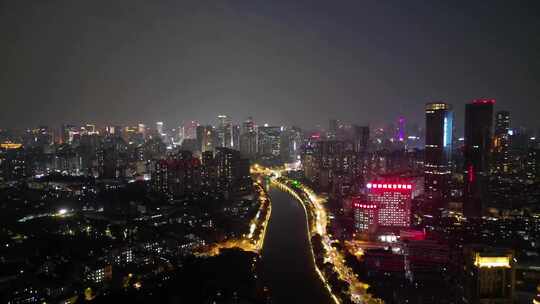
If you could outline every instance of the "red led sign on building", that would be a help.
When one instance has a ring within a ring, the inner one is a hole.
[[[367,204],[355,203],[354,206],[355,208],[368,209],[373,209],[377,208],[377,206],[372,204]]]
[[[399,190],[412,190],[412,185],[410,184],[399,184],[379,183],[369,183],[365,186],[369,189],[387,189],[394,190],[392,189]]]
[[[491,99],[483,98],[481,99],[477,99],[473,100],[473,104],[495,104],[495,99]]]

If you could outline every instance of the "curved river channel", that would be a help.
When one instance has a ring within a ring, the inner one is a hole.
[[[329,304],[333,303],[328,292],[315,271],[308,235],[305,212],[301,204],[288,194],[274,187],[270,187],[269,194],[272,206],[272,214],[268,226],[262,253],[263,269],[263,278],[271,293],[272,304],[306,303],[315,304]]]

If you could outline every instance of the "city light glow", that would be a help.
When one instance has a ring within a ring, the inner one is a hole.
[[[475,260],[474,264],[476,267],[483,268],[495,268],[497,267],[510,268],[510,257],[507,256],[503,257],[484,257],[477,254],[475,258]]]

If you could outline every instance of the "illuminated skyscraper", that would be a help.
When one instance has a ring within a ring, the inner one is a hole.
[[[428,103],[425,110],[426,116],[425,155],[424,169],[425,181],[425,191],[426,199],[432,209],[445,207],[449,197],[449,185],[451,178],[451,160],[452,142],[453,114],[449,104],[439,103]]]
[[[231,148],[235,149],[236,150],[240,150],[240,136],[241,132],[240,127],[239,125],[232,125],[231,128],[231,133],[232,137],[231,142]]]
[[[96,133],[96,128],[95,124],[86,124],[85,127],[83,127],[80,129],[86,131],[83,133],[87,134],[92,135]]]
[[[525,170],[526,180],[528,183],[532,183],[536,182],[540,180],[540,149],[532,147],[528,150],[526,159]]]
[[[328,140],[329,139],[336,139],[337,135],[338,137],[338,133],[340,126],[340,121],[335,119],[330,119],[329,122],[329,127],[327,135]]]
[[[352,138],[354,142],[355,148],[354,148],[356,152],[366,152],[368,148],[370,136],[370,131],[369,126],[364,126],[352,125]]]
[[[111,137],[102,142],[99,143],[99,147],[97,147],[97,153],[98,173],[101,178],[114,179],[125,177],[127,163],[126,158],[127,144],[120,138]],[[83,141],[82,145],[86,145]]]
[[[240,151],[243,157],[252,158],[256,157],[257,149],[257,136],[256,132],[246,132],[248,133],[243,133],[240,137]]]
[[[504,175],[510,173],[510,157],[509,153],[510,143],[510,136],[509,132],[510,124],[510,116],[509,112],[505,111],[500,111],[496,113],[493,153],[494,151],[493,168],[493,172],[498,175]]]
[[[480,217],[487,206],[487,187],[489,175],[489,162],[493,130],[493,110],[495,99],[478,99],[466,105],[465,118],[464,169],[464,177],[465,183],[464,194],[464,214],[468,217]]]
[[[296,127],[288,128],[283,129],[281,136],[280,151],[282,160],[287,163],[292,162],[299,160],[300,154],[300,149],[302,142],[301,132],[300,128]]]
[[[192,156],[191,151],[181,151],[177,154],[167,159],[161,159],[154,162],[154,169],[152,173],[152,186],[155,191],[166,193],[176,197],[180,197],[198,192],[202,184],[201,175],[202,169],[200,161],[198,158]]]
[[[248,119],[242,124],[242,128],[241,133],[243,134],[251,132],[255,132],[255,125],[252,117],[248,117]]]
[[[233,169],[235,161],[240,158],[239,152],[235,150],[230,149],[221,147],[216,148],[216,153],[215,157],[217,164],[217,170],[219,179],[222,184],[229,186],[232,184],[234,177],[234,169]]]
[[[156,122],[156,130],[158,134],[159,135],[161,136],[163,134],[164,124],[163,122]]]
[[[138,131],[138,127],[134,126],[126,126],[123,130],[122,138],[129,144],[134,144],[139,145],[144,143],[144,139],[141,132],[140,134]]]
[[[222,190],[231,190],[233,187],[237,191],[243,192],[247,190],[251,184],[250,169],[249,171],[250,164],[249,160],[241,158],[239,151],[227,148],[219,147],[216,150],[215,159],[217,172],[217,176],[219,181],[219,188]]]
[[[217,117],[218,121],[217,132],[217,137],[218,141],[216,145],[218,147],[223,147],[232,148],[234,144],[233,141],[233,132],[232,125],[231,121],[229,117],[225,115],[218,115]]]
[[[369,205],[374,205],[378,211],[377,216],[377,225],[380,227],[394,229],[405,228],[410,227],[411,213],[412,186],[410,183],[385,181],[374,181],[366,185]]]
[[[402,142],[405,140],[405,118],[403,117],[399,117],[398,122],[398,124],[396,138],[397,141]]]
[[[51,145],[54,141],[54,132],[47,126],[41,126],[34,129],[28,129],[24,136],[24,145],[28,147],[42,147]]]
[[[256,156],[257,152],[257,133],[254,122],[252,117],[248,117],[248,119],[242,123],[241,132],[239,138],[239,145],[236,149],[240,150],[242,156],[248,158],[252,159]]]
[[[146,138],[146,128],[145,124],[139,123],[138,126],[138,131],[141,135],[142,133],[143,138]]]
[[[205,126],[200,125],[196,127],[197,144],[201,152],[212,151],[214,150],[215,146],[215,142],[214,138],[215,138],[214,130],[211,125]]]
[[[105,129],[105,134],[109,136],[111,136],[116,134],[116,127],[114,126],[106,126]]]
[[[183,138],[184,139],[194,139],[198,136],[196,136],[196,131],[197,127],[199,124],[195,121],[188,121],[186,124],[185,122],[182,128]]]
[[[260,155],[267,156],[280,156],[281,142],[281,135],[282,127],[276,126],[270,126],[267,125],[263,126],[258,126],[258,146],[257,150]]]
[[[73,141],[75,136],[80,134],[80,131],[76,126],[72,125],[64,125],[66,124],[62,125],[62,142],[71,144]]]

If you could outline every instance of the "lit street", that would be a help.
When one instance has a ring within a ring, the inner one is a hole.
[[[328,217],[324,205],[325,199],[319,196],[309,188],[295,181],[284,179],[281,182],[274,179],[273,181],[278,187],[294,196],[302,202],[307,212],[311,213],[313,217],[310,230],[312,234],[317,234],[321,235],[324,248],[326,253],[325,260],[333,265],[334,270],[338,273],[340,279],[348,283],[352,301],[356,303],[378,303],[378,299],[373,299],[372,296],[366,293],[368,285],[359,281],[357,277],[349,267],[345,264],[343,254],[332,246],[333,241],[327,232],[327,223]],[[288,184],[293,184],[303,192],[306,198],[300,198]],[[338,300],[333,296],[336,301]]]

